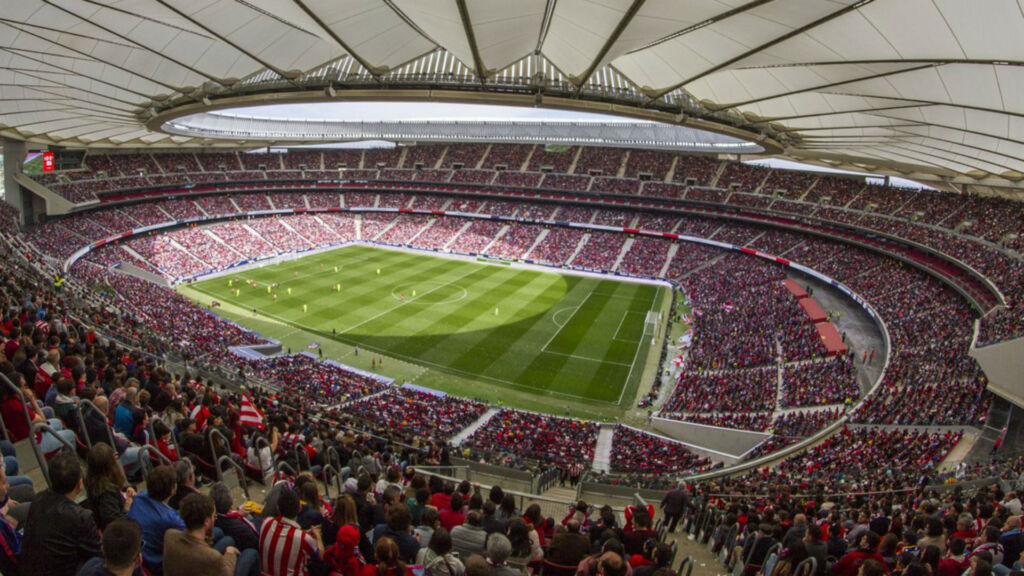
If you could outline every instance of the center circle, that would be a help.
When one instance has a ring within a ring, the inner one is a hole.
[[[463,287],[457,284],[452,284],[435,281],[423,281],[421,282],[410,282],[397,285],[391,290],[391,295],[394,299],[407,304],[423,304],[430,305],[456,303],[467,297],[468,291]],[[415,297],[413,291],[417,292]]]

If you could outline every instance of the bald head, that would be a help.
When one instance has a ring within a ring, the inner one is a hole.
[[[92,401],[95,406],[105,415],[109,414],[108,413],[109,407],[109,401],[107,397],[103,396],[96,396]]]

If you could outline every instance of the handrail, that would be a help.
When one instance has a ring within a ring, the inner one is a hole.
[[[139,454],[140,462],[142,454],[151,454],[157,457],[163,465],[174,465],[170,458],[151,445],[142,445],[140,447]]]
[[[693,570],[695,562],[693,556],[687,556],[681,561],[677,572],[679,576],[690,576]],[[684,574],[684,566],[686,570]]]
[[[216,472],[216,481],[222,481],[222,474],[219,466],[220,458],[218,454],[214,440],[215,436],[219,436],[230,451],[230,443],[225,435],[215,427],[211,426],[208,433],[208,441],[211,452],[210,453]]]
[[[227,462],[230,467],[234,468],[239,480],[239,483],[247,500],[251,498],[248,489],[244,469],[228,455],[224,455],[219,457],[216,461],[215,467],[217,472],[218,481],[223,481],[223,476],[222,463]]]
[[[274,470],[274,477],[276,481],[282,469],[285,469],[286,472],[290,473],[291,476],[298,476],[298,473],[292,466],[282,459],[275,459],[273,468]]]
[[[817,571],[817,560],[814,556],[810,556],[797,564],[797,566],[793,569],[792,574],[795,576],[801,575],[801,568],[806,564],[810,563],[810,570],[804,573],[808,576],[814,576]]]
[[[171,460],[153,446],[149,445],[141,445],[136,459],[139,467],[143,474],[143,478],[148,480],[149,474],[152,467],[151,455],[156,457],[163,465],[172,465]]]
[[[91,448],[93,443],[86,425],[85,426],[83,408],[89,409],[101,415],[103,419],[110,446],[116,449],[116,446],[113,433],[107,421],[107,415],[101,410],[91,401],[87,399],[81,399],[78,404],[78,408],[76,411],[82,424],[83,434],[85,437],[87,445]]]
[[[339,495],[343,492],[343,485],[341,473],[336,467],[329,463],[323,465],[321,472],[321,478],[324,483],[327,497],[331,499],[330,488],[331,490],[332,480],[336,490]]]
[[[48,433],[59,441],[62,445],[73,453],[75,452],[75,445],[71,443],[59,435],[55,429],[46,422],[39,422],[32,425],[30,431],[30,437],[32,446],[44,478],[46,480],[48,487],[52,487],[48,472],[48,468],[45,455],[42,451],[39,443],[33,440],[37,432]]]
[[[340,456],[334,445],[328,445],[325,451],[325,467],[330,466],[334,468],[337,471],[341,469],[341,461]]]

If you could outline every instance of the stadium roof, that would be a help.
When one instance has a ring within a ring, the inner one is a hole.
[[[1024,8],[1019,1],[907,0],[470,0],[8,0],[0,17],[0,125],[7,136],[68,145],[137,146],[212,145],[207,139],[166,134],[163,123],[187,114],[260,102],[299,102],[331,99],[456,101],[548,106],[619,114],[713,130],[755,142],[790,159],[996,185],[1016,185],[1024,171]]]

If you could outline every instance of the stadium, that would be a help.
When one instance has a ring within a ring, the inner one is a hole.
[[[838,576],[1020,575],[1024,558],[1020,491],[1024,489],[1024,203],[1023,10],[1014,2],[752,0],[748,3],[560,0],[195,1],[11,0],[4,3],[0,96],[0,260],[0,332],[4,475],[0,480],[0,575],[524,576]]]

